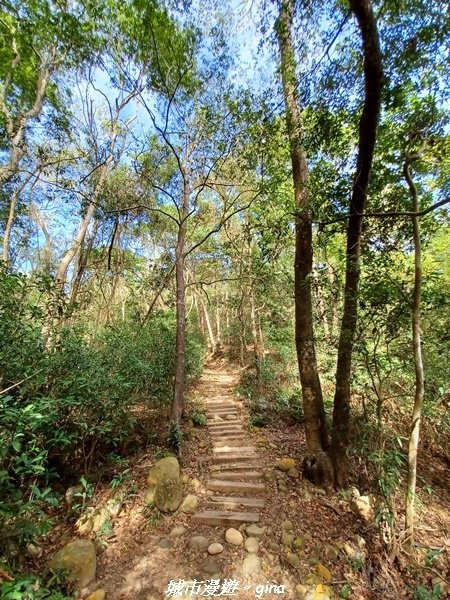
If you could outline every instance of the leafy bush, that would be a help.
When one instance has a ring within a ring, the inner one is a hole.
[[[0,518],[4,530],[22,547],[35,536],[47,532],[52,525],[44,507],[59,505],[59,496],[54,490],[55,485],[76,479],[112,455],[120,454],[122,446],[131,433],[137,422],[135,407],[145,404],[150,408],[166,407],[171,401],[174,370],[175,322],[173,313],[157,314],[143,327],[132,321],[123,321],[96,331],[90,331],[86,325],[65,326],[56,308],[63,302],[50,278],[33,278],[7,273],[4,269],[0,274],[0,392],[0,473]],[[203,350],[198,334],[188,329],[186,376],[187,380],[197,377],[202,370]]]

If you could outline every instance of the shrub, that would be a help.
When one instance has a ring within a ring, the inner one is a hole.
[[[4,530],[21,548],[35,536],[47,532],[52,525],[44,507],[58,505],[59,496],[53,489],[58,482],[77,480],[93,466],[108,460],[108,456],[119,453],[123,443],[130,435],[136,423],[134,407],[143,405],[152,408],[167,407],[171,401],[174,370],[175,323],[173,312],[155,315],[144,327],[133,321],[123,321],[94,332],[85,325],[68,326],[48,314],[55,315],[54,306],[62,306],[51,278],[33,278],[10,274],[3,269],[0,273],[0,390],[8,390],[0,398],[0,495],[2,502],[0,516]],[[198,335],[188,327],[186,377],[188,381],[198,376],[202,369],[203,349]],[[54,330],[50,331],[49,324],[54,319]]]

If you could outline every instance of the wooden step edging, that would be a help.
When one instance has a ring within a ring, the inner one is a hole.
[[[198,524],[202,524],[214,526],[238,526],[243,523],[255,523],[259,521],[260,517],[258,513],[230,512],[206,510],[205,511],[196,513],[191,517],[191,521]]]

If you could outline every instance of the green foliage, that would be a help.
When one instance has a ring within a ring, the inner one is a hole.
[[[442,597],[442,593],[443,593],[439,584],[436,584],[430,589],[423,586],[418,586],[413,592],[413,596],[414,600],[440,600]]]
[[[10,582],[5,582],[0,585],[0,595],[3,600],[70,600],[73,596],[69,596],[60,586],[57,576],[53,576],[49,581],[44,581],[39,577],[32,575],[20,575]]]
[[[183,438],[183,433],[178,424],[173,421],[172,420],[169,424],[167,438],[168,443],[178,454]]]
[[[59,496],[52,490],[58,479],[69,482],[108,460],[111,453],[119,453],[138,421],[133,411],[139,404],[151,408],[168,406],[171,400],[174,365],[175,325],[172,313],[156,316],[143,327],[133,322],[125,321],[90,334],[82,324],[70,327],[56,323],[54,331],[49,329],[46,307],[53,302],[58,306],[58,295],[51,279],[38,277],[30,278],[1,271],[0,277],[0,389],[12,388],[7,394],[0,395],[0,495],[2,499],[0,517],[7,532],[15,537],[21,548],[34,537],[47,532],[52,525],[45,508],[58,506]],[[186,376],[188,380],[199,375],[202,365],[203,351],[199,339],[188,334]],[[81,507],[92,496],[92,487],[83,476],[80,480],[83,488],[77,499]],[[113,480],[117,486],[126,479],[126,470]]]
[[[206,426],[207,422],[206,414],[204,412],[197,410],[196,410],[191,413],[191,417],[194,424],[198,426]]]

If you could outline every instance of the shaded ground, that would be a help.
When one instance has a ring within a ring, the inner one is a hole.
[[[433,577],[442,576],[449,579],[450,515],[448,496],[448,469],[443,465],[421,465],[421,477],[432,476],[436,481],[433,495],[419,512],[418,535],[424,546],[424,555],[438,549],[442,551],[429,570],[406,568],[395,552],[396,544],[390,543],[391,554],[386,554],[377,528],[366,523],[351,511],[349,504],[341,495],[318,490],[300,476],[289,476],[274,467],[278,458],[293,457],[299,465],[305,450],[302,427],[281,423],[249,432],[263,462],[267,489],[265,509],[261,509],[261,525],[269,527],[260,541],[259,555],[262,562],[262,574],[243,577],[240,570],[246,552],[243,547],[232,547],[224,541],[225,528],[192,524],[190,516],[179,512],[167,517],[146,508],[144,499],[147,474],[156,457],[149,454],[138,459],[131,470],[137,492],[130,496],[123,510],[114,522],[114,535],[106,535],[97,545],[99,549],[97,579],[90,589],[104,588],[107,600],[160,600],[166,597],[169,581],[179,579],[205,581],[211,577],[203,570],[211,558],[207,553],[190,550],[187,542],[192,535],[204,535],[209,541],[222,543],[225,550],[214,558],[219,563],[221,579],[239,579],[240,587],[234,597],[244,600],[257,596],[257,585],[275,584],[285,586],[282,595],[258,590],[261,598],[296,598],[295,585],[321,583],[316,574],[319,565],[328,568],[331,578],[330,586],[338,596],[357,600],[415,598],[413,591],[419,583],[429,585]],[[206,427],[194,427],[187,422],[188,433],[183,452],[182,469],[186,483],[185,490],[196,495],[200,502],[208,495],[205,486],[212,460],[212,443]],[[240,374],[225,363],[217,362],[206,370],[196,390],[195,397],[205,399],[218,392],[232,394]],[[294,551],[281,543],[282,533],[291,532],[299,541],[295,550],[300,562],[295,568],[286,563],[287,555]],[[170,548],[158,547],[160,540],[167,538],[173,527],[181,525],[187,529],[183,536],[173,540]],[[244,421],[247,414],[242,406],[241,416]],[[286,530],[286,521],[292,522]]]

